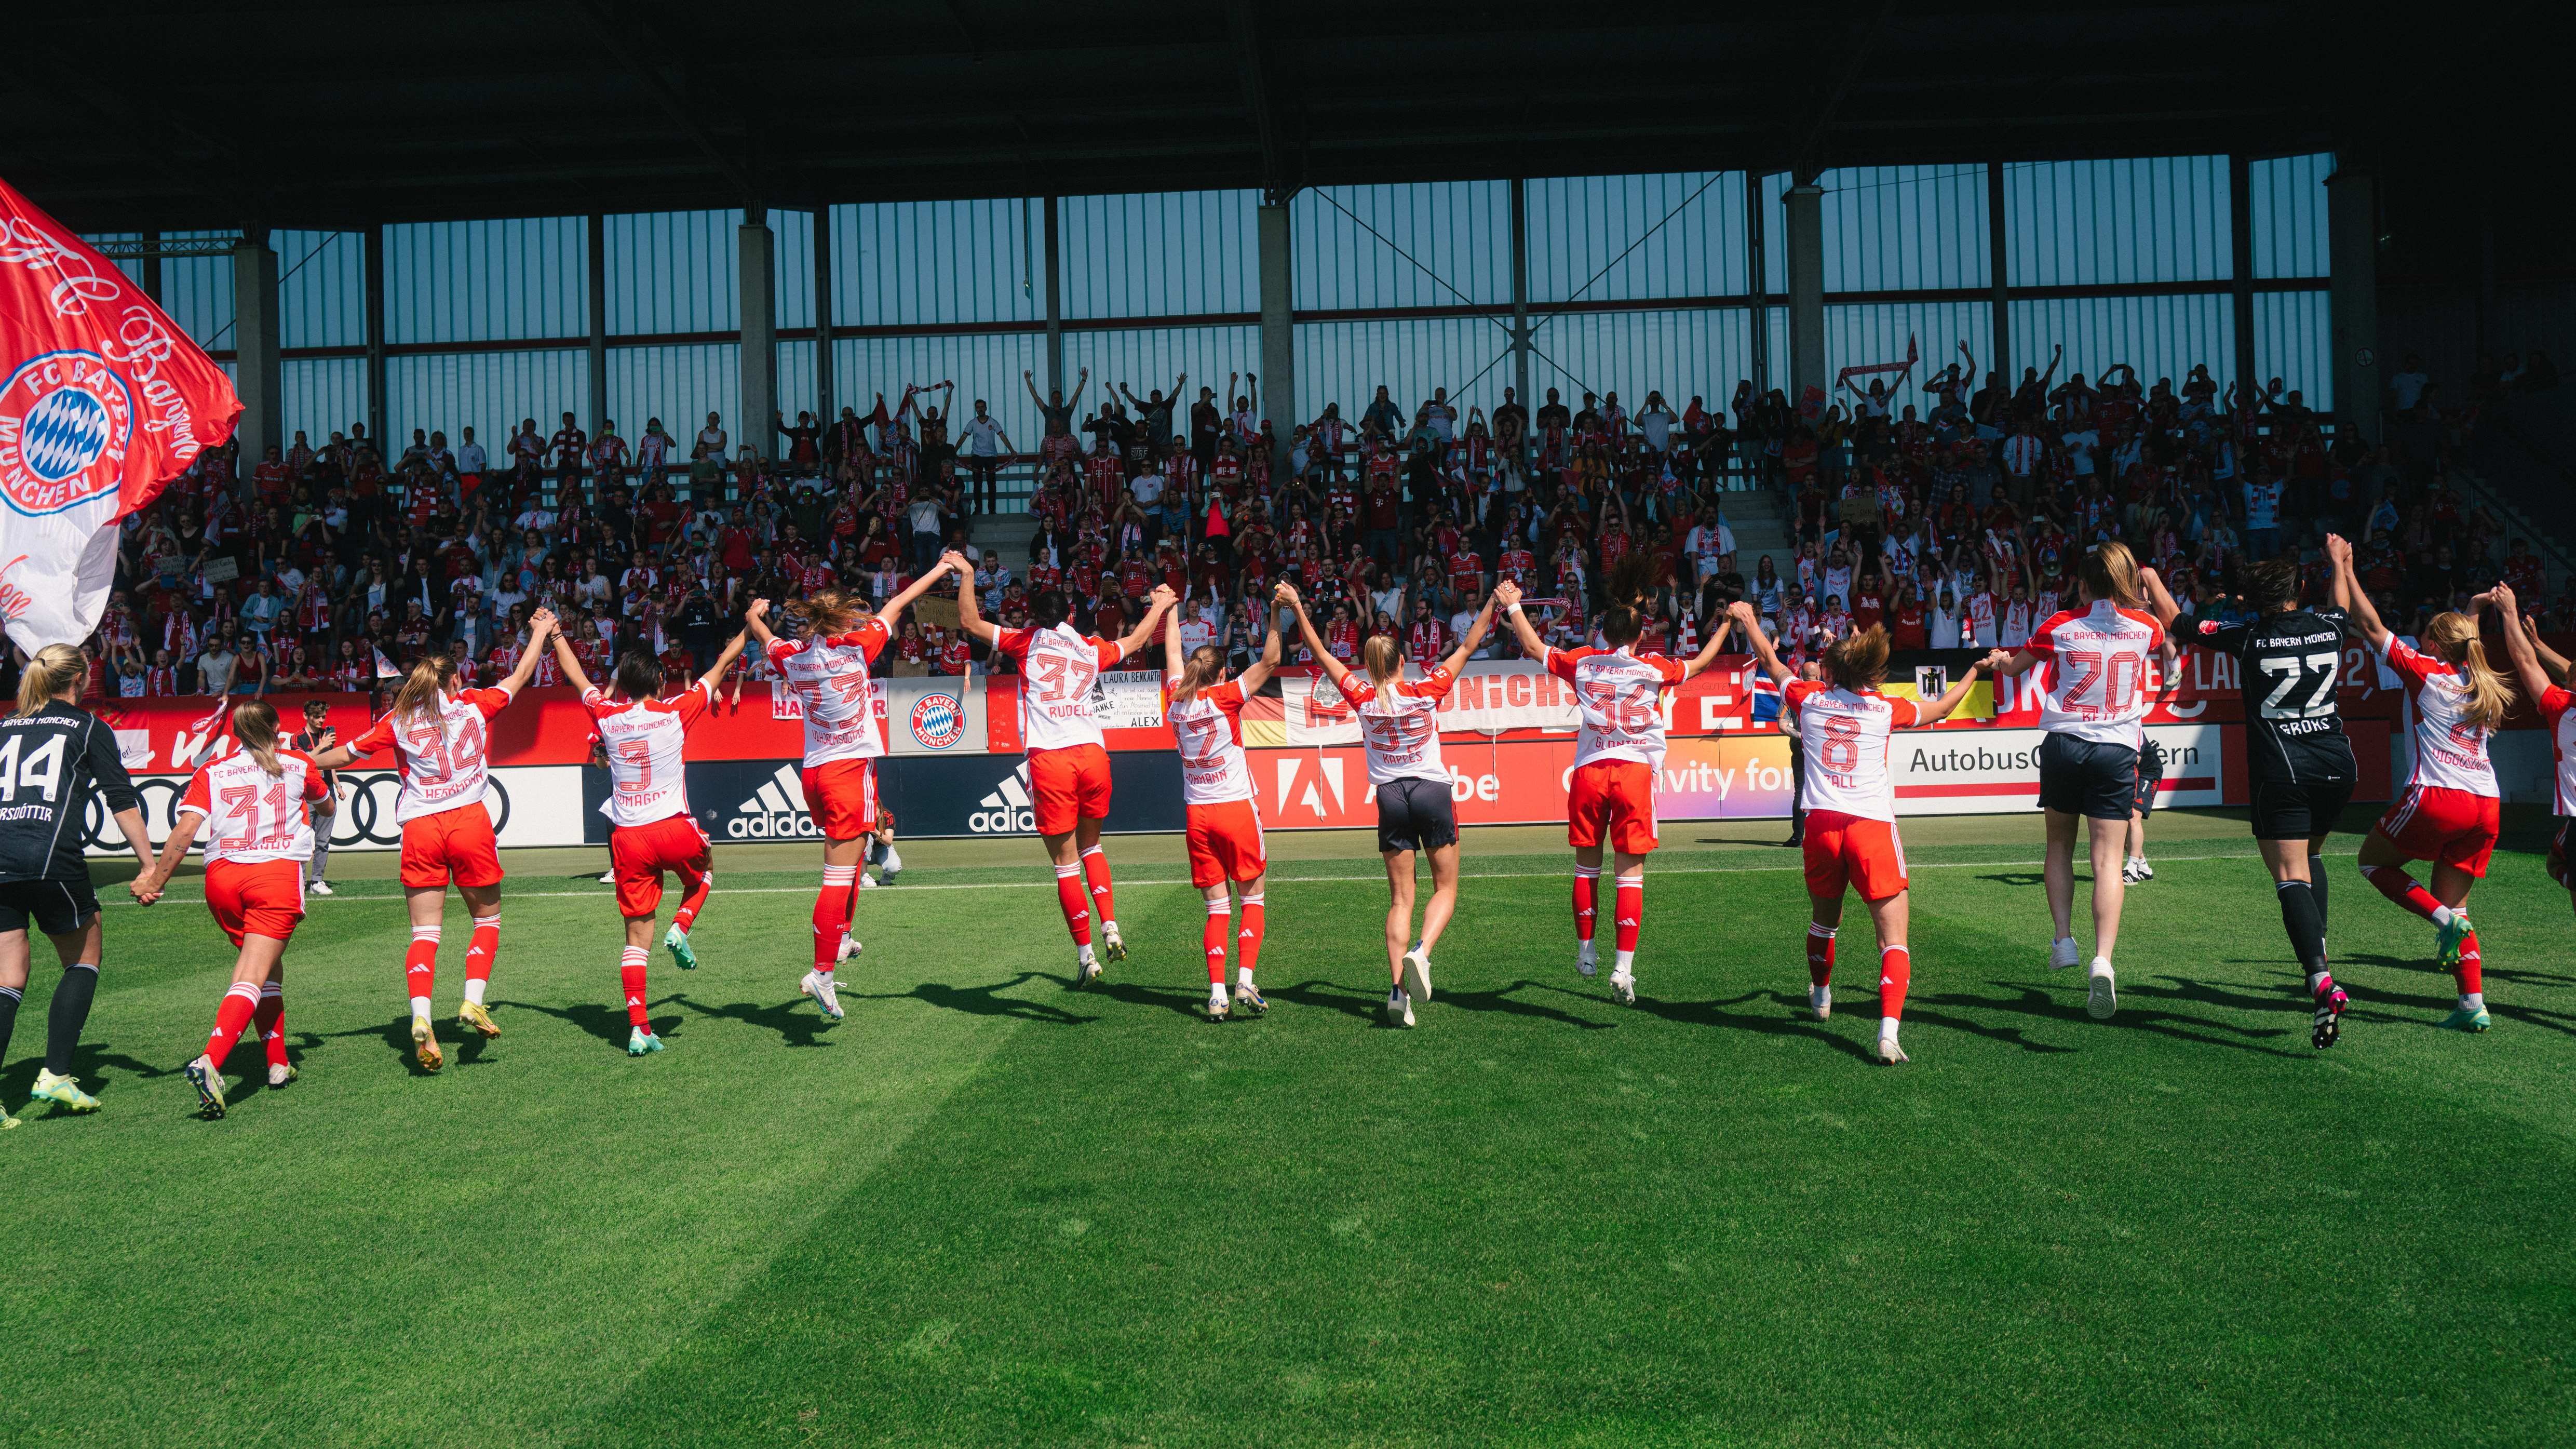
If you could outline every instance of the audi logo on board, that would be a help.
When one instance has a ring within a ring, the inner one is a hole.
[[[400,845],[401,829],[395,818],[400,781],[399,772],[340,770],[339,781],[349,792],[330,821],[330,844],[335,848]],[[154,842],[166,841],[173,826],[178,802],[191,775],[138,775],[133,778],[148,834]],[[120,851],[126,846],[101,795],[92,792],[83,824],[83,842],[87,848]],[[483,804],[492,817],[495,834],[505,831],[510,817],[510,796],[499,775],[490,775]]]

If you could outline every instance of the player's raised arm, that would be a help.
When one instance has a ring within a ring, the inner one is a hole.
[[[747,645],[748,630],[735,633],[727,643],[710,669],[699,678],[698,684],[712,694]]]
[[[1279,666],[1283,651],[1281,628],[1283,609],[1275,604],[1268,610],[1269,626],[1262,655],[1237,676],[1238,687],[1247,698],[1258,692]]]
[[[1157,626],[1177,602],[1177,596],[1168,585],[1157,585],[1152,593],[1150,607],[1145,615],[1131,631],[1117,642],[1122,663],[1152,637]]]
[[[1735,627],[1735,621],[1730,610],[1728,616],[1719,620],[1708,641],[1696,655],[1684,663],[1684,678],[1689,679],[1704,671],[1719,653]]]
[[[1456,648],[1443,663],[1442,667],[1454,677],[1491,629],[1496,609],[1495,597],[1490,595]]]
[[[880,615],[890,630],[895,627],[903,611],[932,589],[947,570],[955,566],[958,556],[952,551],[942,555],[940,561],[888,600]],[[961,625],[964,619],[966,600],[972,593],[971,586],[961,584]],[[971,581],[971,569],[961,569],[961,578]]]
[[[1796,675],[1778,656],[1771,642],[1762,629],[1752,604],[1747,601],[1739,600],[1729,605],[1728,612],[1734,623],[1744,632],[1746,639],[1757,659],[1775,684],[1786,686]]]
[[[1186,671],[1186,659],[1178,628],[1163,631],[1163,650],[1167,682],[1177,686]],[[1168,585],[1158,585],[1154,592],[1158,595],[1168,592]]]
[[[553,644],[558,664],[568,682],[581,694],[588,694],[595,688],[581,667],[579,657],[568,639],[558,632],[553,638]]]
[[[2146,593],[2150,610],[2164,629],[2169,632],[2181,611],[2166,589],[2157,571],[2151,567],[2140,567],[2139,574],[2141,584]]]
[[[1274,596],[1276,602],[1294,610],[1304,646],[1316,658],[1328,677],[1338,686],[1349,672],[1329,651],[1315,629],[1294,587],[1284,582],[1277,586]]]
[[[1547,645],[1527,619],[1521,604],[1522,592],[1517,582],[1506,580],[1495,589],[1492,602],[1503,611],[1503,616],[1514,634],[1525,657],[1543,661],[1548,653]]]
[[[2539,636],[2536,620],[2524,614],[2520,620],[2522,629],[2540,664],[2552,682],[2563,684],[2568,674],[2570,666],[2568,659],[2551,648]]]
[[[528,682],[533,675],[539,655],[549,637],[560,637],[558,620],[551,610],[541,608],[531,617],[529,645],[521,653],[513,670],[496,687],[513,698]]]
[[[775,637],[766,624],[765,619],[771,602],[764,598],[755,598],[750,603],[745,612],[745,625],[754,642],[765,651]]]
[[[2354,571],[2352,550],[2350,542],[2330,532],[2326,539],[2326,551],[2335,565],[2338,585],[2348,602],[2348,611],[2374,653],[2386,653],[2392,633],[2384,624]]]
[[[958,598],[959,628],[993,646],[998,644],[999,628],[979,615],[974,589],[971,585],[971,567],[963,572]],[[962,568],[963,559],[953,551],[943,556],[943,565],[948,568]]]

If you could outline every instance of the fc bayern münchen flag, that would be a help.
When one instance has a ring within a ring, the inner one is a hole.
[[[81,643],[97,628],[112,583],[119,520],[145,506],[200,454],[230,438],[242,408],[228,377],[129,277],[6,183],[0,180],[0,410],[0,604],[9,637],[29,653],[51,642]]]

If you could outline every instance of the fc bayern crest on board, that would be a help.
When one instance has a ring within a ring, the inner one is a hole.
[[[119,488],[134,425],[133,396],[128,382],[99,354],[78,349],[42,353],[21,363],[0,388],[0,492],[14,511],[31,517],[57,513]]]
[[[956,695],[943,692],[933,692],[922,695],[912,711],[911,728],[917,743],[928,749],[945,749],[955,746],[964,735],[964,707]]]

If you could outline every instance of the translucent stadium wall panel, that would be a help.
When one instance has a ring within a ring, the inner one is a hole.
[[[721,413],[733,453],[747,442],[764,456],[775,456],[785,439],[768,430],[772,420],[762,419],[757,425],[740,415],[740,346],[727,343],[610,348],[607,353],[608,415],[630,443],[643,434],[651,417],[660,417],[668,434],[693,441],[709,412]]]
[[[400,224],[386,227],[386,333],[393,344],[577,338],[587,336],[586,217],[562,217],[469,222]]]
[[[612,215],[605,218],[608,330],[611,335],[726,332],[739,330],[739,231],[744,213],[737,209]]]
[[[1767,306],[1764,310],[1767,315],[1766,350],[1768,361],[1766,390],[1780,390],[1785,394],[1789,392],[1790,321],[1787,308],[1783,306]],[[1728,388],[1728,407],[1732,416],[1733,387]]]
[[[1784,172],[1766,173],[1761,179],[1761,202],[1764,231],[1764,290],[1771,297],[1783,296],[1787,292],[1785,195],[1790,183],[1790,176]],[[1775,352],[1774,356],[1785,358],[1785,352]]]
[[[407,444],[413,428],[444,431],[452,442],[460,438],[462,426],[473,425],[488,452],[507,441],[523,418],[535,418],[542,433],[551,434],[564,410],[586,418],[588,406],[588,355],[583,348],[560,348],[482,353],[396,355],[387,359],[386,419],[389,436]]]
[[[2062,343],[2065,353],[2054,380],[2061,383],[2079,371],[2092,381],[2110,364],[2126,361],[2137,368],[2142,384],[2150,388],[2159,379],[2169,379],[2178,393],[2194,363],[2207,363],[2212,378],[2226,387],[2233,371],[2234,327],[2230,296],[2222,293],[2178,296],[2015,301],[2011,308],[2015,380],[2024,365],[2046,370],[2052,351]]]
[[[1819,178],[1824,288],[1827,292],[1982,287],[1990,286],[1989,214],[1983,165],[1848,168],[1827,171]],[[1776,244],[1785,243],[1785,218]]]
[[[93,246],[117,242],[133,243],[143,241],[143,234],[139,232],[110,232],[106,233],[78,233],[79,237]],[[143,267],[140,259],[117,259],[114,264],[132,281],[139,287],[143,278]]]
[[[814,325],[814,270],[812,213],[808,211],[772,211],[768,214],[772,241],[773,286],[776,300],[775,325],[780,328],[807,328]]]
[[[162,266],[162,307],[175,323],[203,347],[214,349],[236,347],[233,331],[236,318],[235,297],[236,263],[231,255],[163,258]],[[164,238],[196,238],[235,235],[229,232],[170,232]]]
[[[2113,285],[2149,282],[2228,280],[2231,275],[2227,161],[2223,155],[2009,165],[2005,170],[2009,283],[2014,286]]]
[[[1509,186],[1504,180],[1313,188],[1299,192],[1292,204],[1291,256],[1295,306],[1309,311],[1508,303],[1511,296]],[[1258,309],[1258,278],[1255,271],[1246,309]]]
[[[2252,236],[2253,276],[2258,279],[2327,277],[2331,272],[2325,179],[2334,169],[2333,153],[2317,153],[2249,163],[2249,219]]]
[[[1038,199],[1006,199],[842,205],[832,208],[833,305],[835,325],[910,326],[1013,321],[1041,325],[1045,317],[1043,207]]]
[[[1542,402],[1549,387],[1559,388],[1569,406],[1578,405],[1583,391],[1614,392],[1631,415],[1642,409],[1649,391],[1660,391],[1676,414],[1685,409],[1695,394],[1708,406],[1724,408],[1738,380],[1750,374],[1751,313],[1744,308],[1560,314],[1532,339],[1547,356],[1532,358],[1532,388]],[[1500,385],[1491,375],[1473,399],[1489,407],[1500,398]]]
[[[1023,382],[1022,372],[1033,372],[1042,387],[1046,340],[1041,332],[897,337],[841,337],[834,339],[835,417],[843,404],[863,413],[874,407],[874,394],[883,393],[889,410],[900,402],[904,385],[954,380],[960,418],[971,415],[973,399],[983,397],[1018,451],[1034,452],[1044,434],[1042,421]],[[1074,368],[1088,361],[1093,376],[1075,403],[1078,416],[1095,411],[1102,397],[1102,357],[1086,347],[1092,334],[1069,332],[1064,336],[1069,392]],[[1150,383],[1131,375],[1141,396],[1146,386],[1169,387],[1170,377]]]
[[[282,361],[282,417],[290,438],[297,429],[305,432],[311,445],[317,448],[328,442],[333,432],[350,433],[354,424],[363,426],[369,417],[364,358],[290,358]],[[485,437],[487,449],[493,440]],[[451,444],[457,435],[450,433]]]
[[[1831,397],[1850,403],[1851,394],[1835,385],[1843,368],[1904,361],[1910,336],[1919,345],[1920,359],[1900,385],[1896,371],[1857,375],[1850,382],[1865,393],[1872,381],[1884,381],[1899,394],[1897,417],[1908,403],[1918,407],[1918,417],[1928,415],[1933,398],[1920,390],[1932,376],[1952,362],[1965,364],[1956,347],[1963,338],[1977,355],[1980,374],[1991,361],[1992,309],[1988,302],[1927,302],[1828,306],[1824,310],[1827,387]],[[1775,354],[1775,377],[1781,373],[1776,359],[1785,354]]]
[[[1244,190],[1068,197],[1060,198],[1062,315],[1067,319],[1191,315],[1259,310],[1255,191]]]
[[[1749,288],[1744,186],[1741,172],[1697,172],[1619,176],[1533,179],[1526,183],[1531,300],[1601,302],[1743,294]],[[1508,231],[1500,234],[1508,267]],[[1501,300],[1509,297],[1507,271]]]
[[[2256,370],[2264,383],[2278,376],[2290,390],[2300,391],[2305,406],[2324,413],[2334,409],[2330,294],[2321,290],[2290,292],[2256,292],[2254,300]]]
[[[792,421],[799,411],[816,411],[819,404],[815,366],[816,344],[811,341],[786,340],[776,344],[775,394],[782,416]],[[778,446],[785,446],[783,435],[778,441]]]
[[[1381,384],[1408,417],[1439,388],[1446,387],[1463,420],[1469,405],[1482,406],[1489,414],[1515,380],[1506,331],[1481,317],[1305,323],[1294,328],[1298,373],[1297,422],[1312,421],[1331,403],[1339,403],[1342,418],[1355,419],[1368,408]],[[1263,409],[1284,438],[1291,424],[1274,407]]]
[[[1246,325],[1068,331],[1063,338],[1067,373],[1087,364],[1095,389],[1107,383],[1125,383],[1138,399],[1149,397],[1149,390],[1171,390],[1176,373],[1186,372],[1182,426],[1185,422],[1186,404],[1196,400],[1200,386],[1212,388],[1222,400],[1230,373],[1258,372],[1260,365],[1260,328]],[[1086,394],[1079,412],[1091,412],[1097,398]],[[1309,393],[1300,385],[1300,408]],[[1270,405],[1265,399],[1261,408],[1266,415]],[[1013,427],[1014,441],[1024,441]]]
[[[365,344],[365,234],[361,231],[281,231],[272,234],[272,245],[278,254],[280,346],[287,348],[356,346]]]

